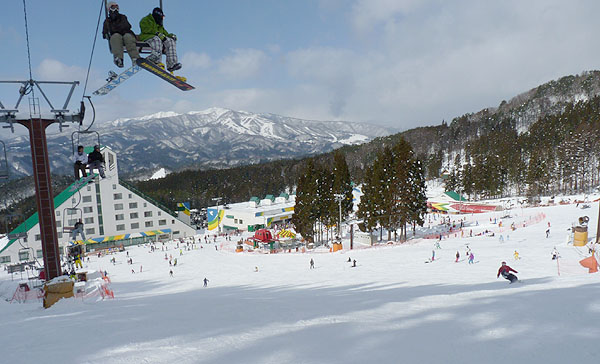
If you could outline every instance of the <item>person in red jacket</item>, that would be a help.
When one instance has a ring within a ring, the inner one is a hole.
[[[513,274],[509,272],[519,273],[518,272],[507,265],[506,262],[502,262],[502,264],[498,271],[497,278],[501,275],[506,279],[510,281],[510,283],[515,283],[513,282],[518,281],[518,278]]]

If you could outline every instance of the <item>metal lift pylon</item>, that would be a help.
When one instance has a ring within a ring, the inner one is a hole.
[[[67,108],[75,87],[80,83],[76,81],[71,82],[51,81],[36,81],[31,79],[26,81],[0,81],[0,84],[21,84],[19,91],[19,97],[13,109],[7,109],[0,101],[0,122],[8,124],[3,128],[9,128],[14,132],[14,123],[25,126],[29,132],[31,151],[36,192],[36,200],[42,245],[44,264],[47,280],[51,279],[61,275],[60,253],[58,244],[52,187],[50,173],[50,167],[46,136],[46,127],[58,122],[61,132],[66,123],[82,122],[84,117],[84,107],[77,113],[70,114]],[[62,109],[56,109],[41,88],[41,84],[70,85],[71,88]],[[36,87],[50,107],[52,116],[47,118],[42,117],[38,99],[30,96],[29,111],[29,118],[22,118],[18,116],[19,106],[24,96],[32,92]]]

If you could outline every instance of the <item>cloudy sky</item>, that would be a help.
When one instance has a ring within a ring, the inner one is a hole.
[[[219,107],[321,120],[344,120],[375,123],[401,130],[424,125],[434,125],[457,116],[492,106],[545,82],[567,75],[598,68],[600,64],[600,47],[598,43],[600,2],[593,0],[499,0],[224,0],[216,1],[164,0],[165,29],[178,35],[178,52],[184,68],[180,71],[197,90],[185,93],[143,71],[106,96],[94,98],[99,122],[166,111],[184,112]],[[81,100],[101,0],[27,0],[33,79],[80,81],[73,100]],[[28,79],[27,54],[22,0],[3,0],[0,16],[0,42],[2,49],[0,80]],[[101,86],[108,70],[116,70],[106,42],[100,36],[95,50],[86,95]],[[158,5],[158,0],[123,0],[118,2],[137,33],[139,20]],[[0,101],[9,108],[19,97],[15,88],[0,84]],[[62,103],[60,89],[53,94]]]

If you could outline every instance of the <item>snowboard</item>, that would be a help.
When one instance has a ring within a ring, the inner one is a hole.
[[[90,183],[92,183],[97,174],[91,174],[86,177],[83,177],[80,179],[70,187],[69,191],[71,192],[75,192],[76,191],[82,187]]]
[[[136,63],[121,73],[115,77],[109,76],[108,82],[103,86],[99,89],[93,92],[93,95],[100,96],[107,94],[119,85],[134,75],[139,72],[140,68]],[[111,75],[115,73],[111,71]]]
[[[136,61],[137,66],[144,69],[153,74],[170,83],[176,87],[183,91],[188,91],[194,89],[194,87],[185,82],[182,78],[179,78],[162,68],[156,64],[143,58],[138,58]]]

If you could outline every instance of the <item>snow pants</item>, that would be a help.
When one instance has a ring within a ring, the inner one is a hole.
[[[110,41],[111,49],[114,56],[120,59],[123,59],[123,47],[125,46],[130,57],[132,61],[139,58],[139,54],[138,50],[136,46],[136,39],[134,35],[130,33],[123,35],[116,33],[111,36]]]
[[[506,279],[510,281],[510,283],[513,283],[519,279],[513,274],[511,273],[503,273],[502,276]]]
[[[178,62],[176,51],[176,41],[168,37],[167,36],[163,42],[158,36],[154,36],[154,37],[147,40],[146,41],[152,49],[152,53],[147,59],[155,63],[159,63],[162,57],[163,49],[166,56],[166,65],[168,70],[170,68]]]

